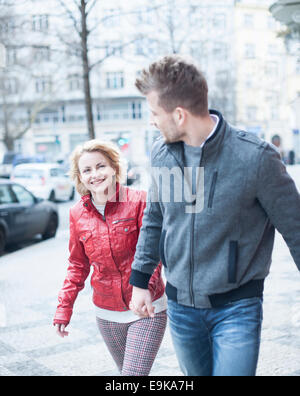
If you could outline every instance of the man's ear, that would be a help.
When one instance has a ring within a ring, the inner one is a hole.
[[[180,127],[185,123],[187,115],[186,110],[180,107],[178,107],[174,110],[173,114],[173,118],[177,126]]]

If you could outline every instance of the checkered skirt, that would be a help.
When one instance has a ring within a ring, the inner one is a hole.
[[[145,318],[129,323],[119,323],[107,321],[96,317],[98,327],[104,341],[122,376],[148,376],[164,336],[167,323],[167,315],[165,311],[156,314],[154,318]]]

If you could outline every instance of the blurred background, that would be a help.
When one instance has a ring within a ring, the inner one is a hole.
[[[208,79],[210,107],[222,112],[228,122],[256,134],[277,146],[287,164],[300,163],[300,1],[276,0],[131,0],[127,2],[120,0],[101,1],[89,0],[1,0],[0,8],[0,177],[9,177],[15,165],[27,162],[57,162],[68,168],[68,156],[77,144],[94,137],[112,140],[118,144],[131,165],[143,166],[147,163],[152,144],[159,132],[149,127],[147,103],[134,87],[134,81],[144,66],[162,55],[176,53],[193,56]]]

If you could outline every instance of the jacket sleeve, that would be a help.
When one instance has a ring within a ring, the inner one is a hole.
[[[69,324],[73,310],[73,306],[78,294],[84,287],[84,283],[90,272],[90,267],[89,260],[85,253],[83,246],[78,237],[76,230],[76,223],[72,216],[71,210],[70,212],[70,232],[69,249],[70,253],[69,260],[69,264],[66,277],[62,288],[59,293],[58,298],[59,303],[54,318],[54,324],[60,323],[63,324]]]
[[[258,180],[257,197],[260,203],[266,212],[270,220],[277,230],[281,233],[289,248],[293,258],[300,271],[300,196],[296,186],[293,180],[287,172],[285,165],[282,162],[279,153],[274,149],[270,145],[266,144],[261,156],[258,173]]]
[[[142,222],[142,228],[141,228],[134,259],[132,266],[132,271],[130,281],[131,285],[146,289],[148,288],[149,281],[160,260],[159,244],[160,240],[163,218],[160,205],[157,198],[157,185],[154,177],[152,177],[149,192],[147,198],[147,202]]]

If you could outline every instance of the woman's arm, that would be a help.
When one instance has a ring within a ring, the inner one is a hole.
[[[80,242],[78,234],[76,230],[76,223],[70,210],[70,232],[69,249],[70,253],[69,260],[69,264],[66,277],[62,288],[59,293],[58,298],[59,303],[54,318],[54,324],[67,326],[71,318],[74,304],[78,294],[84,287],[84,283],[90,272],[90,267],[89,260],[85,253],[82,243]]]

